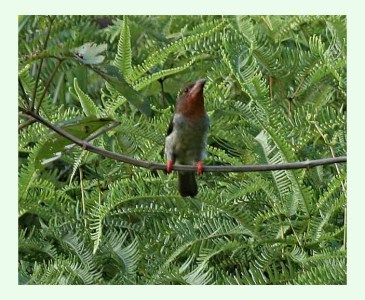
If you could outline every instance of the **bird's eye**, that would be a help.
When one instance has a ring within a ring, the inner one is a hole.
[[[187,88],[186,87],[183,91],[184,93],[188,93],[189,89]]]

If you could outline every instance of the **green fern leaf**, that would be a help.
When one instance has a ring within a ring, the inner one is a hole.
[[[78,84],[77,78],[74,78],[74,88],[76,92],[81,104],[83,109],[86,116],[96,116],[100,115],[100,111],[98,107],[97,107],[88,95],[81,90]]]
[[[124,15],[118,46],[117,53],[115,57],[114,64],[118,69],[123,78],[129,83],[131,83],[132,63],[132,54],[130,38],[130,31],[128,23],[128,17]]]

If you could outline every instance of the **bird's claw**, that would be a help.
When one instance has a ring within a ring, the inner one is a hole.
[[[167,175],[168,173],[169,175],[172,171],[173,165],[173,161],[169,160],[168,159],[166,166]]]
[[[197,165],[197,175],[202,175],[203,173],[203,162],[197,162],[196,167]]]

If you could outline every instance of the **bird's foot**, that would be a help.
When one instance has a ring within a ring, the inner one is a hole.
[[[173,162],[172,160],[168,160],[166,166],[167,175],[168,173],[169,175],[172,171],[173,166]]]
[[[203,173],[203,162],[200,161],[196,163],[197,169],[197,175],[202,175]]]

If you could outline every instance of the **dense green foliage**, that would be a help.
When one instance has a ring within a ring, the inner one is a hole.
[[[28,109],[35,98],[35,108],[43,117],[78,137],[91,140],[94,145],[143,160],[163,162],[164,138],[177,94],[184,84],[202,78],[208,79],[205,89],[206,107],[211,120],[206,165],[268,164],[300,161],[346,155],[346,17],[340,16],[133,16],[126,17],[62,16],[21,16],[19,20],[19,78],[29,101],[19,89],[19,106]],[[197,179],[200,191],[196,198],[180,198],[176,188],[176,176],[119,163],[74,146],[41,124],[30,121],[24,113],[19,116],[19,284],[346,284],[346,165],[330,165],[309,169],[246,173],[206,173]],[[118,120],[121,125],[104,128]]]

